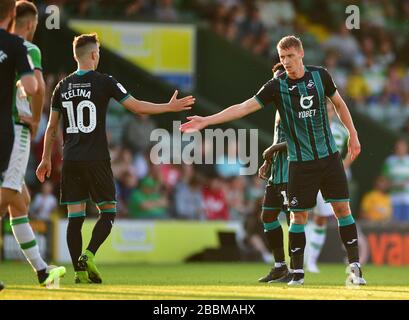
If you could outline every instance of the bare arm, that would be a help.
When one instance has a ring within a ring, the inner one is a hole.
[[[178,91],[176,90],[171,99],[168,103],[157,104],[149,102],[138,100],[131,96],[121,103],[127,109],[134,113],[139,114],[158,114],[168,112],[177,112],[192,109],[191,105],[194,104],[195,100],[192,96],[188,96],[177,100]]]
[[[35,77],[37,81],[38,85],[38,87],[36,93],[32,96],[31,105],[33,122],[32,127],[32,135],[35,136],[38,128],[38,125],[41,119],[41,115],[43,107],[44,100],[45,94],[45,84],[42,72],[41,71],[36,69],[34,72],[35,72]]]
[[[358,137],[358,134],[354,126],[349,110],[344,101],[337,90],[334,95],[330,98],[335,107],[335,109],[339,118],[349,132],[349,143],[348,141],[349,146],[348,151],[351,156],[352,161],[360,154],[361,148]]]
[[[36,77],[32,74],[26,74],[28,75],[23,75],[20,80],[22,84],[27,95],[32,96],[37,92],[38,86],[38,85]]]
[[[256,111],[260,110],[262,107],[256,99],[253,97],[239,104],[233,105],[216,114],[205,117],[194,116],[186,118],[191,121],[185,123],[181,125],[181,131],[186,132],[191,132],[198,131],[210,125],[214,125],[223,123],[242,118],[247,115]]]
[[[43,150],[42,159],[36,171],[36,174],[40,182],[44,182],[45,176],[50,177],[52,168],[51,167],[52,146],[57,138],[58,127],[60,115],[60,112],[55,111],[51,111],[49,120],[45,135]]]
[[[263,159],[267,161],[271,162],[273,156],[275,152],[282,151],[287,149],[287,142],[280,142],[282,143],[273,144],[265,150],[264,149],[263,155]]]

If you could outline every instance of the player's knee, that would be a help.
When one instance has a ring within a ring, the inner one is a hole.
[[[304,211],[302,212],[292,212],[291,217],[291,223],[296,224],[306,224],[308,217],[308,212]]]
[[[349,204],[349,202],[335,202],[331,203],[332,206],[335,214],[338,218],[346,216],[347,216],[352,213],[351,212]]]
[[[69,233],[76,230],[81,230],[83,224],[85,219],[85,216],[80,216],[76,217],[69,217],[68,220],[67,232]]]

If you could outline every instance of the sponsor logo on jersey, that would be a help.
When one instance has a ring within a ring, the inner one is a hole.
[[[296,197],[293,197],[290,203],[291,206],[294,207],[298,205],[298,201]]]
[[[303,109],[307,109],[311,108],[313,104],[313,100],[314,96],[307,96],[301,95],[300,100],[300,105]]]
[[[308,84],[306,86],[307,89],[311,89],[315,87],[315,82],[314,84],[313,80],[309,80]]]

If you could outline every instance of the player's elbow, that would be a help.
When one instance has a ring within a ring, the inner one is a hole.
[[[127,99],[121,104],[125,107],[125,108],[135,114],[143,115],[145,114],[143,108],[142,104],[139,101],[132,97],[131,97]]]
[[[21,79],[21,82],[27,95],[31,96],[35,95],[38,89],[38,83],[35,77],[33,76],[26,76]]]

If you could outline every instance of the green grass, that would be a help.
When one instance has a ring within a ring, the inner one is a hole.
[[[221,263],[217,264],[205,263],[166,265],[99,265],[104,280],[103,284],[77,285],[73,283],[74,274],[71,267],[67,265],[67,274],[61,282],[59,290],[48,290],[38,286],[35,275],[26,263],[1,263],[0,268],[0,279],[6,284],[6,288],[0,293],[0,300],[7,299],[121,299],[189,299],[193,300],[204,299],[345,299],[409,299],[409,267],[388,267],[364,266],[364,275],[369,285],[357,289],[345,288],[345,267],[341,265],[320,265],[321,274],[306,274],[306,284],[300,288],[288,288],[286,284],[257,284],[257,279],[269,271],[269,266],[259,263]]]

